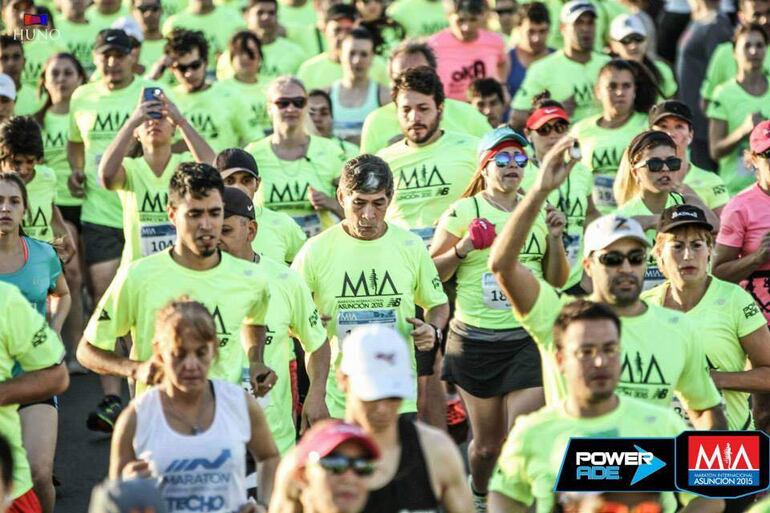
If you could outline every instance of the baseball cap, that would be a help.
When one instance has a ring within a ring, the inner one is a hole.
[[[219,153],[215,160],[215,166],[223,179],[232,174],[239,171],[245,172],[251,175],[255,178],[259,178],[258,166],[253,156],[249,153],[239,148],[228,148]]]
[[[121,29],[104,29],[97,34],[94,46],[95,51],[99,53],[103,53],[109,50],[117,50],[124,54],[130,53],[132,46],[131,40],[125,31]]]
[[[151,511],[155,513],[166,513],[167,509],[155,482],[147,479],[133,479],[129,480],[107,480],[95,486],[92,492],[88,513],[130,513],[136,511]]]
[[[714,226],[707,220],[704,211],[696,206],[684,204],[682,205],[676,205],[665,209],[661,215],[657,230],[662,233],[667,233],[676,228],[687,225],[695,225],[704,227],[712,231]]]
[[[136,39],[137,42],[142,43],[144,39],[144,37],[142,29],[136,20],[133,17],[125,16],[118,19],[109,28],[122,30],[130,37]]]
[[[9,75],[0,73],[0,95],[11,99],[12,100],[16,100],[16,89],[15,85],[13,81]]]
[[[477,156],[480,159],[488,152],[505,141],[511,141],[523,148],[527,146],[528,142],[525,136],[518,132],[507,126],[501,126],[490,131],[483,135],[477,146]]]
[[[758,154],[763,153],[770,148],[770,121],[765,120],[755,126],[750,135],[750,147],[751,151]]]
[[[639,16],[627,14],[623,14],[614,18],[610,26],[610,38],[615,41],[620,41],[632,34],[640,35],[646,38],[648,35],[647,29]]]
[[[636,240],[649,247],[650,244],[641,225],[635,220],[631,218],[615,214],[600,217],[589,224],[584,235],[584,254],[589,255],[594,251],[603,249],[617,241],[623,239],[628,238]]]
[[[573,0],[563,5],[560,15],[561,24],[572,24],[584,13],[591,13],[595,18],[597,15],[596,8],[592,3],[585,0]]]
[[[315,424],[306,432],[297,446],[295,454],[295,466],[299,468],[303,467],[310,461],[321,459],[332,453],[341,445],[347,442],[355,442],[366,451],[371,459],[378,459],[380,454],[379,449],[373,439],[366,434],[359,426],[347,423],[340,420],[324,420]]]
[[[357,11],[354,6],[342,3],[332,5],[326,10],[325,17],[326,21],[338,20],[343,19],[347,19],[354,23],[357,17]]]
[[[344,339],[342,349],[341,372],[349,377],[350,389],[355,396],[364,401],[373,401],[389,398],[416,399],[416,377],[412,368],[412,355],[407,342],[399,333],[392,328],[380,325],[372,324],[354,329],[348,337]]]
[[[239,216],[254,220],[255,220],[255,214],[253,202],[242,190],[234,187],[225,187],[223,196],[224,206],[224,219],[233,216]]]
[[[455,12],[464,12],[474,14],[481,14],[486,10],[487,6],[485,0],[453,0],[453,6]]]
[[[650,128],[666,117],[676,117],[692,125],[692,113],[689,107],[685,104],[676,100],[666,100],[654,105],[650,110],[648,114],[648,121]]]
[[[556,106],[549,106],[537,109],[529,116],[526,122],[526,127],[531,130],[536,130],[548,122],[558,118],[569,123],[569,116],[564,109]]]

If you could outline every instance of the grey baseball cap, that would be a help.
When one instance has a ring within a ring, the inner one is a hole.
[[[133,479],[129,480],[106,480],[95,486],[92,492],[88,513],[130,513],[137,510],[144,511],[148,509],[155,513],[167,513],[167,508],[154,481],[143,479]]]

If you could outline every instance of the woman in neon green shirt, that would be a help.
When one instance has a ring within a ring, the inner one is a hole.
[[[721,391],[725,402],[729,430],[754,429],[750,403],[750,393],[770,393],[770,335],[765,318],[750,294],[736,284],[717,279],[709,273],[710,259],[714,244],[713,227],[707,220],[703,210],[690,204],[666,208],[662,215],[653,252],[666,279],[663,284],[643,294],[643,298],[665,307],[685,312],[698,326],[701,340],[714,382]],[[751,369],[745,371],[747,362],[751,362]]]
[[[635,137],[624,153],[614,186],[614,192],[620,214],[634,218],[643,226],[652,246],[654,242],[660,215],[665,209],[674,205],[691,204],[702,208],[712,226],[718,226],[718,218],[702,202],[692,189],[682,184],[683,178],[682,158],[677,157],[677,146],[673,139],[666,133],[659,131],[645,131]],[[662,283],[664,279],[654,258],[650,255],[645,273],[645,291]]]
[[[495,226],[503,227],[521,197],[518,192],[528,159],[523,149],[528,143],[525,137],[505,126],[487,133],[478,144],[479,165],[473,179],[460,199],[452,205],[439,222],[430,252],[443,282],[456,275],[457,280],[456,312],[449,328],[442,379],[457,385],[470,417],[474,438],[469,447],[472,488],[478,500],[482,500],[503,441],[518,415],[531,412],[544,404],[539,352],[532,339],[514,318],[511,307],[488,267],[488,254],[495,235]],[[565,216],[554,208],[543,212],[531,231],[521,257],[536,275],[560,288],[567,280],[569,269],[562,240],[562,232],[566,224]]]

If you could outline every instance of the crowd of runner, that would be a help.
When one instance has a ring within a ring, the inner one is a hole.
[[[759,495],[727,500],[670,492],[554,493],[554,486],[569,437],[673,437],[685,430],[770,430],[770,0],[352,0],[1,0],[0,58],[0,513],[56,512],[56,456],[59,413],[66,415],[69,380],[94,372],[101,380],[81,429],[112,435],[108,476],[94,488],[89,513],[524,513],[769,513],[770,501]]]

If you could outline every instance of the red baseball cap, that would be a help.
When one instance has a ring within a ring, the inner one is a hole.
[[[750,135],[750,147],[751,151],[757,154],[762,153],[769,149],[770,149],[770,121],[765,120],[755,126]]]
[[[536,130],[548,122],[555,119],[560,119],[569,122],[569,116],[564,109],[554,106],[543,107],[536,110],[528,117],[525,127],[531,130]]]
[[[373,459],[379,458],[380,452],[375,442],[358,426],[338,420],[324,420],[315,424],[305,433],[297,447],[295,465],[299,468],[304,467],[310,459],[317,460],[325,457],[334,452],[335,449],[344,443],[351,441],[355,442],[366,451],[369,457]]]

